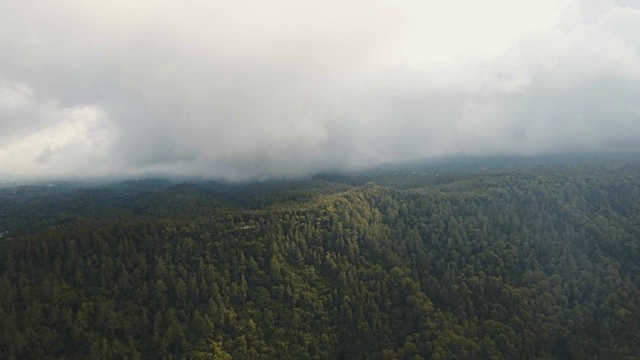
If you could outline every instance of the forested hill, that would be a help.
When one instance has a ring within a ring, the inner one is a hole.
[[[534,166],[506,171],[450,172],[390,171],[354,176],[320,176],[310,180],[233,185],[208,182],[176,185],[159,181],[117,184],[84,189],[4,188],[0,194],[0,359],[640,359],[640,161],[625,161],[568,163],[554,166]]]

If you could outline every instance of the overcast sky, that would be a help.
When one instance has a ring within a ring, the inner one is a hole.
[[[0,179],[168,175],[223,177],[231,180],[305,175],[321,171],[361,169],[382,164],[451,155],[529,155],[570,151],[602,151],[640,148],[640,2],[633,0],[451,0],[445,1],[311,0],[229,1],[193,0],[3,1],[0,7]]]

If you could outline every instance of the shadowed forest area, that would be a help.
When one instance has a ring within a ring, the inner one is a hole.
[[[166,180],[139,180],[87,187],[64,183],[0,188],[0,359],[553,359],[640,359],[640,160],[622,159],[476,168],[385,170],[355,175],[320,175],[310,179],[233,184],[208,181],[176,183]]]

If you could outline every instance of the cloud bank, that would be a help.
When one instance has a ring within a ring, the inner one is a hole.
[[[104,2],[74,0],[46,1],[27,0],[2,5],[0,24],[0,179],[164,175],[223,177],[231,180],[305,175],[321,171],[360,169],[381,164],[451,155],[527,155],[573,151],[627,150],[640,148],[640,8],[635,1],[577,0],[512,1],[508,0],[396,1],[363,0],[323,1],[168,1],[119,0]]]

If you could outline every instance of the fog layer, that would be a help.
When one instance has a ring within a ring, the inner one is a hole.
[[[403,1],[191,1],[27,1],[8,2],[0,7],[0,178],[44,178],[163,175],[222,177],[230,180],[305,175],[321,171],[355,170],[382,164],[451,155],[529,155],[560,152],[626,150],[640,148],[640,10],[635,1],[569,0],[512,1],[503,0]]]

